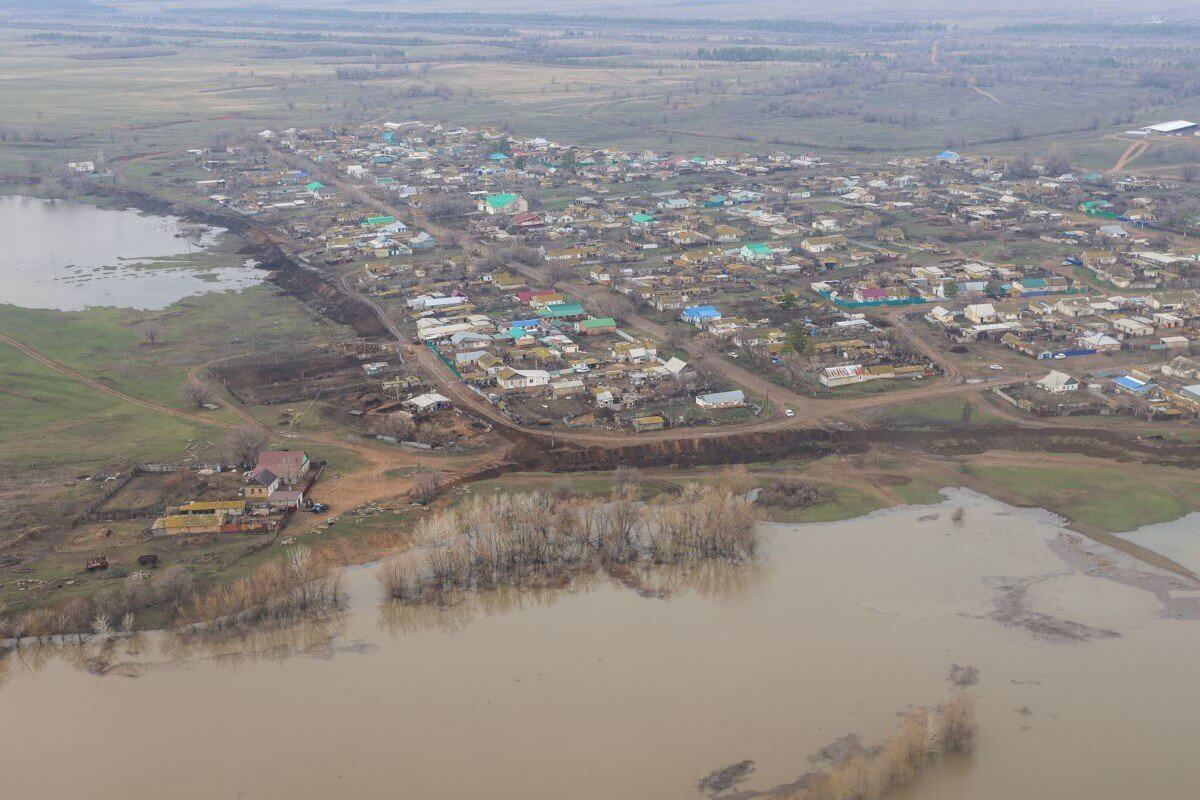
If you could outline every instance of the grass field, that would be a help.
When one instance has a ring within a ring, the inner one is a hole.
[[[978,404],[965,403],[960,397],[948,396],[913,403],[886,407],[873,417],[873,421],[884,426],[921,428],[950,427],[1000,423],[1004,421]]]
[[[1033,464],[1014,466],[977,463],[965,468],[965,472],[997,486],[1028,504],[1060,512],[1076,520],[1109,532],[1125,532],[1144,525],[1173,520],[1200,508],[1200,479],[1187,473],[1159,473],[1140,470],[1135,466],[1037,466]]]
[[[178,419],[98,393],[81,383],[66,378],[11,348],[0,343],[0,373],[5,377],[0,392],[0,440],[6,444],[0,451],[0,474],[13,470],[65,468],[81,474],[138,461],[164,460],[178,455],[191,442],[202,442],[215,436],[211,427]]]
[[[767,509],[772,521],[784,523],[813,523],[837,521],[862,516],[885,507],[878,499],[860,490],[850,487],[839,487],[829,490],[832,500],[808,508],[791,510],[779,509]]]

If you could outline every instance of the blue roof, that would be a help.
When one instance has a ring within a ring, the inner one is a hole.
[[[696,306],[683,309],[683,315],[687,317],[706,318],[713,318],[721,316],[719,311],[714,306],[708,305],[703,306]]]
[[[493,161],[502,161],[507,160],[508,156],[502,153],[496,152],[489,155],[489,159]]]
[[[533,318],[533,319],[514,321],[510,327],[515,328],[536,328],[541,324],[541,320],[537,318]]]
[[[1128,376],[1123,376],[1113,379],[1114,383],[1121,387],[1131,391],[1140,393],[1148,390],[1149,384]]]

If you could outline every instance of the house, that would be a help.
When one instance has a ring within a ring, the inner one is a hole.
[[[577,302],[562,302],[546,305],[540,312],[541,317],[547,319],[563,319],[567,320],[585,317],[587,313],[581,304]]]
[[[479,205],[479,210],[484,211],[490,215],[503,214],[522,214],[529,211],[528,202],[519,195],[510,193],[487,194]]]
[[[410,409],[416,414],[430,414],[451,407],[451,400],[436,392],[428,392],[409,398],[401,404]]]
[[[773,256],[773,251],[771,247],[764,243],[758,242],[752,242],[745,245],[740,249],[739,254],[742,258],[752,261],[759,260],[770,260]]]
[[[640,433],[645,432],[661,430],[665,428],[666,422],[662,416],[656,415],[637,417],[632,420],[632,424],[635,431]]]
[[[692,246],[704,243],[708,239],[701,232],[687,229],[670,232],[668,239],[674,244],[680,246]]]
[[[845,246],[846,242],[844,235],[836,234],[838,235],[811,237],[804,238],[801,243],[801,247],[806,251],[812,254],[818,254],[826,252],[833,249]]]
[[[925,314],[924,318],[931,323],[945,327],[953,324],[954,320],[954,313],[942,306],[938,305]]]
[[[742,237],[742,231],[734,227],[727,225],[718,225],[713,228],[712,234],[714,239],[720,243],[733,243]]]
[[[1093,350],[1099,352],[1111,352],[1120,350],[1122,346],[1119,340],[1106,334],[1097,332],[1078,337],[1076,341],[1077,346],[1082,349]]]
[[[1045,376],[1035,382],[1037,387],[1051,394],[1059,394],[1073,392],[1079,390],[1079,382],[1071,376],[1058,371],[1052,370]]]
[[[616,321],[610,317],[604,317],[602,318],[592,318],[581,320],[575,324],[575,329],[577,333],[584,335],[590,335],[602,333],[615,333],[617,329]]]
[[[288,486],[293,486],[302,482],[307,475],[311,465],[308,457],[303,451],[279,450],[268,450],[260,453],[255,467],[247,476],[248,480],[254,480],[259,476],[266,478],[269,474],[277,477],[281,484]]]
[[[1085,298],[1077,297],[1069,297],[1058,300],[1054,306],[1055,311],[1065,317],[1074,318],[1085,316],[1089,316],[1095,313],[1092,303]]]
[[[407,300],[406,303],[409,309],[415,311],[424,311],[428,310],[449,308],[462,305],[467,302],[467,298],[459,295],[449,296],[438,296],[422,295]]]
[[[550,385],[552,395],[556,398],[561,398],[574,396],[582,393],[585,387],[584,382],[577,378],[566,378],[554,381]]]
[[[212,533],[219,533],[225,518],[223,514],[185,514],[169,515],[157,518],[151,526],[151,535],[157,537]]]
[[[695,402],[698,407],[709,410],[717,410],[745,406],[745,396],[742,390],[729,391],[705,394],[696,396]]]
[[[246,500],[226,500],[222,501],[192,501],[179,505],[178,514],[185,515],[224,514],[234,516],[243,515],[246,511]]]
[[[975,324],[989,324],[997,321],[999,317],[993,305],[989,303],[973,304],[967,306],[964,310],[964,317],[971,322]]]
[[[248,475],[242,490],[243,497],[248,500],[257,501],[266,501],[272,492],[276,491],[280,486],[280,478],[269,470],[264,469],[260,470],[256,469],[252,474]]]
[[[268,505],[274,510],[293,510],[301,508],[304,504],[304,492],[300,489],[292,489],[290,490],[280,490],[272,493],[268,500]]]
[[[517,370],[506,367],[498,371],[495,376],[497,386],[506,390],[533,388],[544,386],[550,383],[550,373],[544,370]]]
[[[517,292],[515,295],[517,301],[535,308],[556,303],[561,303],[565,298],[559,293],[552,289],[531,289]]]
[[[1149,321],[1140,317],[1123,317],[1113,321],[1113,328],[1119,332],[1134,337],[1150,336],[1154,334],[1155,328]]]
[[[714,306],[708,305],[702,306],[694,306],[683,308],[680,314],[680,319],[699,328],[701,328],[710,323],[721,319],[722,315]]]
[[[681,378],[689,368],[687,362],[677,357],[672,357],[666,361],[663,367],[666,373],[676,378]]]
[[[1148,392],[1152,385],[1149,381],[1142,380],[1131,375],[1124,375],[1112,379],[1113,385],[1119,390],[1138,395],[1142,395]]]
[[[844,364],[825,368],[821,373],[818,379],[821,384],[827,388],[832,388],[859,383],[873,379],[862,364]]]

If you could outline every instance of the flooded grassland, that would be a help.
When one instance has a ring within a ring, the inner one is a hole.
[[[764,791],[795,780],[815,767],[809,757],[851,732],[869,746],[892,736],[906,707],[941,704],[959,688],[976,698],[979,730],[972,756],[951,756],[893,796],[908,798],[1074,798],[1177,797],[1200,776],[1189,751],[1200,732],[1200,705],[1192,675],[1200,654],[1195,586],[1075,535],[1049,513],[1015,508],[960,490],[941,505],[895,509],[840,523],[767,526],[763,552],[750,564],[696,564],[664,569],[665,597],[647,597],[602,576],[583,577],[566,590],[504,588],[467,594],[449,607],[404,605],[384,599],[375,567],[353,568],[346,573],[347,609],[324,622],[224,639],[152,634],[80,647],[24,648],[0,666],[0,774],[19,797],[129,796],[296,798],[322,797],[691,798],[703,794],[697,782],[719,770],[709,794]]]
[[[187,224],[177,217],[144,214],[133,210],[104,208],[72,201],[54,201],[18,196],[0,196],[0,240],[5,244],[0,260],[0,302],[25,308],[80,311],[90,307],[116,307],[140,309],[162,309],[183,298],[202,293],[242,289],[262,282],[262,274],[247,263],[209,263],[202,257],[222,233],[219,229]]]

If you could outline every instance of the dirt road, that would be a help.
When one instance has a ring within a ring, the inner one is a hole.
[[[901,334],[945,372],[928,385],[875,396],[851,398],[812,398],[786,388],[689,339],[683,346],[693,363],[768,399],[772,409],[763,417],[751,422],[707,428],[679,428],[639,434],[625,431],[557,431],[518,425],[454,376],[442,361],[422,345],[414,347],[410,357],[441,392],[465,410],[485,420],[511,438],[594,447],[611,447],[662,440],[707,439],[738,433],[822,426],[847,419],[847,415],[875,408],[947,395],[976,393],[985,388],[1013,384],[1022,379],[986,379],[974,384],[965,384],[959,367],[913,332],[900,311],[887,312]],[[322,170],[322,181],[363,203],[400,218],[407,219],[439,236],[447,236],[449,230],[408,209],[396,206],[331,171]],[[343,277],[336,278],[342,290],[371,309],[403,349],[409,346],[404,334],[376,300],[360,292]],[[667,327],[634,311],[621,316],[628,329],[661,342],[671,337]],[[560,280],[556,286],[586,302],[610,294],[605,287]],[[305,268],[325,275],[294,250],[289,239],[276,231],[265,232]],[[531,265],[513,264],[509,266],[539,285],[551,283],[548,271]],[[785,417],[783,409],[792,408],[796,417]],[[283,154],[290,164],[295,160],[290,154]],[[487,247],[474,241],[473,246]]]
[[[31,347],[1,332],[0,340],[37,362],[54,371],[78,381],[99,392],[131,404],[181,419],[227,429],[235,428],[235,424],[198,413],[188,412],[146,399],[133,396],[112,387],[65,365],[43,354]]]

